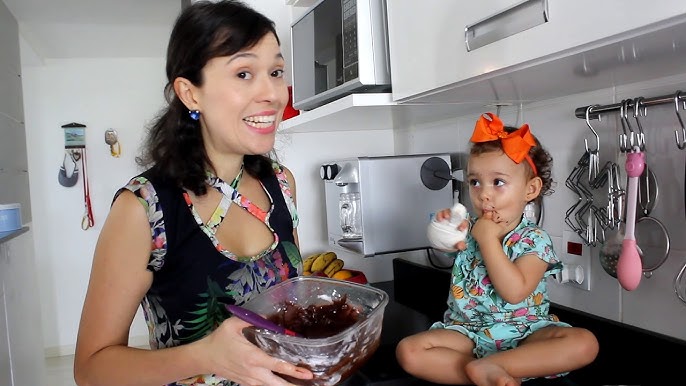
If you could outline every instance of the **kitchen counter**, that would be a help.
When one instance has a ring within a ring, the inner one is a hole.
[[[601,352],[593,363],[566,376],[558,379],[537,379],[525,382],[522,386],[549,386],[642,385],[661,384],[658,379],[679,379],[683,377],[683,354],[686,350],[686,342],[677,340],[553,304],[550,311],[574,326],[589,328],[598,337]],[[394,281],[374,283],[372,285],[389,293],[390,300],[385,310],[380,347],[357,374],[344,382],[343,386],[432,386],[436,384],[417,379],[404,372],[395,359],[395,346],[404,337],[427,329],[433,321],[440,320],[445,309],[450,271],[431,268],[400,259],[394,259]],[[673,357],[666,353],[676,353]]]

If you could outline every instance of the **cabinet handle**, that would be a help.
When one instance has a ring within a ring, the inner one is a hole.
[[[468,52],[481,47],[549,21],[548,8],[548,0],[526,0],[521,2],[484,19],[465,27],[465,44]]]

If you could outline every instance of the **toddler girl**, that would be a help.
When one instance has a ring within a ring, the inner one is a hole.
[[[561,322],[550,313],[545,277],[560,272],[562,267],[547,233],[522,215],[526,204],[551,192],[551,156],[530,132],[527,124],[518,129],[505,127],[496,115],[488,113],[479,117],[473,134],[467,173],[469,192],[475,216],[457,226],[461,231],[470,228],[466,240],[457,243],[446,312],[443,321],[434,323],[429,330],[404,338],[397,346],[396,353],[399,363],[409,374],[440,384],[474,384],[478,386],[514,386],[529,378],[561,376],[592,362],[598,353],[598,342],[590,331]],[[443,209],[435,215],[438,221],[449,219],[451,209]]]

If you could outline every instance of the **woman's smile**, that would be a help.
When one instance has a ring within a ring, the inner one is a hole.
[[[273,132],[276,128],[275,121],[276,123],[276,111],[271,111],[265,112],[243,118],[243,120],[245,123],[256,131],[262,134],[269,134]]]

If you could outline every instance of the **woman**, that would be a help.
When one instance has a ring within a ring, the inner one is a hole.
[[[290,385],[277,374],[311,380],[312,372],[269,356],[243,338],[241,330],[248,325],[228,313],[223,304],[241,304],[270,286],[297,275],[301,264],[296,229],[295,184],[291,171],[264,155],[272,152],[277,128],[289,96],[283,76],[284,61],[273,22],[238,1],[223,1],[215,3],[198,2],[185,9],[175,23],[168,46],[166,71],[168,80],[165,90],[168,105],[151,126],[144,151],[138,162],[148,169],[117,192],[97,244],[78,335],[74,368],[77,385],[116,385]],[[129,329],[139,304],[143,307],[150,334],[151,351],[128,347]]]

